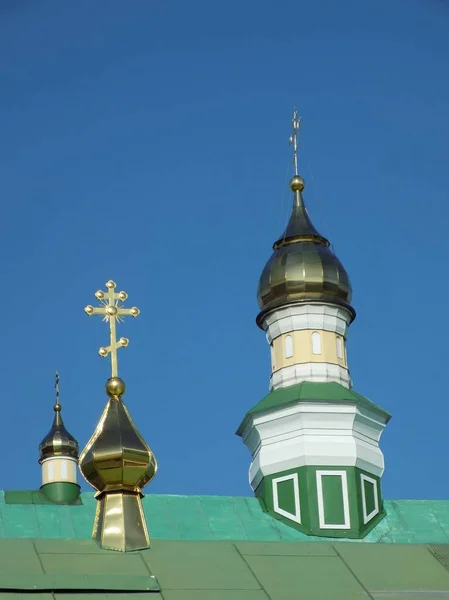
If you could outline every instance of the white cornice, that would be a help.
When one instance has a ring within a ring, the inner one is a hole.
[[[327,466],[356,466],[376,476],[381,476],[384,469],[384,458],[379,446],[379,440],[385,426],[385,417],[370,409],[350,404],[299,402],[293,405],[273,411],[252,416],[247,422],[242,434],[243,441],[250,451],[253,458],[249,472],[250,485],[256,489],[263,477],[306,465]]]

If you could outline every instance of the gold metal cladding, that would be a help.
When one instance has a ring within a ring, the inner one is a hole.
[[[117,340],[116,333],[116,322],[123,322],[123,317],[128,316],[136,317],[141,313],[137,307],[128,308],[124,308],[123,304],[129,296],[125,291],[115,292],[116,284],[110,279],[106,284],[107,291],[98,290],[94,295],[100,302],[100,307],[86,306],[84,310],[88,316],[95,315],[99,315],[103,316],[103,321],[109,322],[110,336],[110,345],[99,349],[99,356],[106,358],[110,353],[111,359],[111,377],[118,377],[118,370],[117,349],[121,347],[127,347],[130,339],[122,337]]]
[[[121,398],[125,391],[125,383],[119,377],[111,377],[106,384],[106,389],[109,399],[98,424],[92,436],[81,454],[79,461],[81,473],[90,484],[99,491],[96,497],[98,501],[94,526],[92,535],[103,548],[120,551],[127,551],[147,548],[150,543],[141,501],[142,489],[154,476],[157,470],[157,462],[153,453],[137,429],[128,411]]]
[[[297,148],[297,136],[300,125],[300,121],[295,110],[292,121],[293,133],[289,141],[293,144],[295,173],[290,182],[290,187],[293,193],[293,204],[291,216],[284,232],[273,246],[274,252],[264,268],[259,280],[258,293],[258,300],[261,310],[256,321],[261,328],[265,314],[276,308],[298,302],[328,302],[341,305],[348,309],[354,319],[355,313],[351,306],[352,290],[348,275],[342,264],[330,248],[330,242],[320,234],[313,224],[309,216],[302,197],[304,182],[298,173]]]
[[[100,492],[109,491],[121,491],[126,490],[131,492],[140,493],[142,488],[153,478],[157,470],[157,462],[153,453],[137,429],[126,407],[120,397],[112,396],[107,403],[99,422],[91,438],[82,452],[79,460],[81,472],[87,481]]]
[[[134,493],[124,492],[117,492],[98,495],[94,530],[92,536],[102,548],[125,552],[145,549],[149,547],[150,541],[140,496]]]
[[[126,389],[124,381],[118,377],[117,356],[117,348],[128,346],[129,340],[125,338],[116,339],[116,321],[127,315],[137,317],[140,311],[135,307],[128,309],[123,308],[122,304],[128,297],[126,292],[115,293],[116,284],[109,280],[106,284],[107,292],[97,291],[95,296],[102,304],[98,309],[88,305],[84,310],[88,315],[99,314],[109,321],[110,329],[110,345],[99,350],[101,357],[111,355],[111,365],[112,375],[106,383],[106,391],[109,399],[93,434],[81,454],[79,461],[80,470],[83,476],[98,492],[96,496],[98,502],[92,535],[103,548],[120,551],[138,550],[149,547],[149,538],[141,501],[143,488],[154,476],[157,470],[157,462],[153,453],[137,429],[122,399]]]

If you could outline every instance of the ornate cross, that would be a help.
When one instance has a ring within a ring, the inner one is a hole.
[[[117,341],[116,336],[116,321],[122,322],[124,316],[131,316],[136,317],[141,313],[136,306],[129,309],[123,307],[123,303],[129,297],[125,291],[115,292],[116,284],[111,280],[105,283],[107,290],[106,292],[99,290],[95,293],[95,297],[100,301],[101,307],[86,306],[84,310],[88,316],[95,315],[103,315],[103,321],[108,321],[110,330],[110,345],[106,347],[101,347],[98,352],[100,356],[105,357],[111,354],[111,365],[112,377],[118,377],[118,372],[117,349],[121,347],[126,347],[129,343],[129,339],[122,337]]]
[[[293,144],[294,152],[293,161],[295,169],[295,175],[298,176],[299,174],[298,170],[297,147],[297,135],[301,122],[301,118],[298,118],[298,114],[296,109],[294,109],[292,122],[293,132],[289,140],[290,144]]]

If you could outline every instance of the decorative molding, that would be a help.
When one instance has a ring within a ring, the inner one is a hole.
[[[385,427],[385,418],[370,409],[346,404],[302,402],[281,408],[270,413],[256,415],[250,419],[242,433],[242,439],[250,451],[253,458],[249,471],[249,480],[254,491],[264,476],[274,475],[307,465],[338,467],[355,466],[371,475],[380,477],[384,469],[384,458],[379,446],[379,439]]]
[[[346,471],[322,470],[317,470],[316,475],[317,493],[318,507],[319,523],[320,529],[350,529],[350,518],[349,501],[347,475]],[[322,476],[338,476],[341,478],[342,488],[342,497],[343,505],[344,523],[340,524],[325,523],[324,502],[322,480]]]
[[[272,373],[270,381],[270,390],[273,390],[294,385],[303,381],[318,382],[335,382],[340,384],[347,388],[352,388],[352,383],[351,378],[347,367],[337,364],[321,362],[308,362],[281,368]]]
[[[306,329],[332,331],[345,338],[347,334],[348,326],[352,318],[348,310],[338,306],[330,304],[322,304],[315,303],[311,304],[300,304],[276,309],[266,315],[262,324],[266,334],[269,344],[274,339],[280,335],[294,331]]]
[[[299,492],[299,487],[298,474],[294,472],[294,474],[273,478],[272,482],[273,504],[275,512],[301,525],[300,497]],[[293,480],[293,486],[295,510],[295,514],[286,511],[279,506],[278,487],[278,483],[280,483],[289,480]]]
[[[366,524],[379,513],[379,501],[378,494],[377,481],[374,479],[363,474],[360,474],[361,484],[362,509],[363,515],[363,523]],[[364,483],[365,481],[373,485],[374,499],[375,508],[367,515],[367,509],[365,489]]]

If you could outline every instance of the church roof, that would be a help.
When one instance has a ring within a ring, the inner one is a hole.
[[[406,501],[386,502],[387,517],[362,540],[349,542],[308,537],[266,515],[255,498],[235,497],[150,495],[144,498],[143,503],[152,536],[152,549],[129,553],[120,553],[102,549],[90,538],[95,500],[92,493],[82,494],[80,504],[75,506],[45,504],[37,492],[1,492],[0,503],[0,585],[0,600],[75,600],[105,600],[113,595],[116,600],[123,600],[132,594],[135,600],[256,600],[292,600],[298,598],[344,600],[410,598],[449,598],[449,501]]]
[[[309,536],[274,519],[265,512],[255,497],[162,495],[152,494],[144,497],[142,502],[152,540],[282,542],[286,541],[328,543],[328,538]],[[42,493],[37,491],[1,491],[0,496],[0,539],[22,538],[45,539],[54,541],[59,539],[90,540],[96,503],[93,493],[82,493],[79,504],[73,505],[59,505],[49,502]],[[351,540],[351,543],[364,545],[368,543],[395,544],[449,544],[449,501],[426,500],[383,501],[387,516],[361,540]],[[340,543],[332,539],[332,543]]]
[[[427,546],[373,545],[347,543],[238,542],[154,541],[154,549],[127,554],[101,550],[95,542],[82,540],[17,540],[13,543],[0,541],[0,599],[5,600],[76,600],[105,600],[113,596],[117,600],[133,597],[137,600],[291,600],[301,597],[311,600],[344,600],[410,598],[449,598],[449,573],[444,564],[441,549]]]

